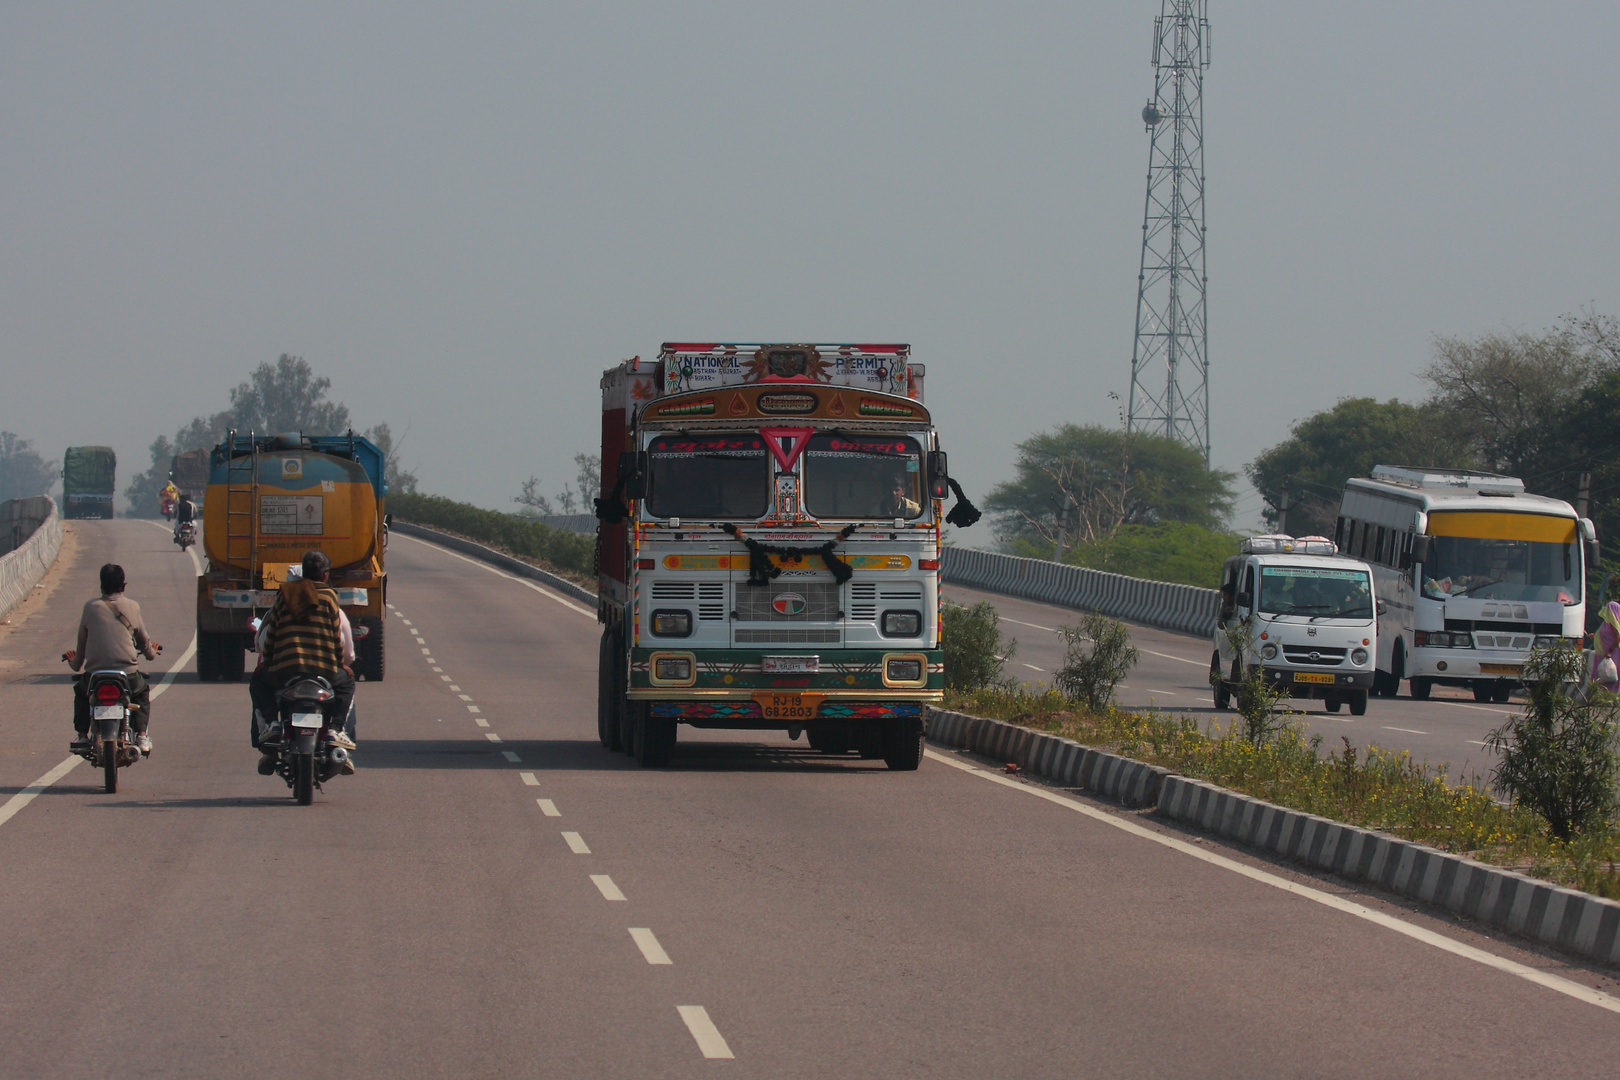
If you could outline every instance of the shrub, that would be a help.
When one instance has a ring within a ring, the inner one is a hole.
[[[1016,639],[1004,639],[999,629],[999,612],[990,602],[981,602],[971,607],[947,601],[941,607],[942,630],[941,643],[943,653],[945,685],[952,690],[972,691],[993,685],[1000,680],[1006,659],[1016,653]]]
[[[1067,643],[1063,667],[1055,674],[1054,685],[1068,698],[1082,703],[1094,711],[1106,709],[1113,699],[1116,689],[1139,659],[1139,652],[1131,643],[1130,631],[1124,622],[1096,613],[1084,615],[1081,626],[1060,626],[1060,631]]]
[[[594,535],[569,532],[511,514],[487,510],[439,496],[411,494],[389,494],[387,502],[388,511],[402,521],[439,529],[504,550],[517,557],[544,563],[561,572],[586,580],[593,579]]]
[[[1522,672],[1530,696],[1522,714],[1511,719],[1485,737],[1488,745],[1502,756],[1491,777],[1498,790],[1542,816],[1554,836],[1565,841],[1575,833],[1602,827],[1611,820],[1617,805],[1616,783],[1620,768],[1615,742],[1620,710],[1620,698],[1594,685],[1585,697],[1570,692],[1581,676],[1583,655],[1578,648],[1561,644],[1533,650]]]
[[[1262,665],[1245,668],[1245,675],[1235,688],[1240,734],[1255,747],[1269,744],[1292,726],[1285,715],[1278,714],[1275,707],[1285,696],[1281,687],[1267,680]],[[1224,632],[1233,651],[1241,658],[1253,643],[1256,623],[1255,616],[1251,615],[1243,620],[1230,620]],[[1217,677],[1211,672],[1212,681]]]

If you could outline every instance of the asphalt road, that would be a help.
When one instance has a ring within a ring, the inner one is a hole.
[[[1321,701],[1291,700],[1284,703],[1308,732],[1318,733],[1335,749],[1345,737],[1355,746],[1409,751],[1414,759],[1445,770],[1450,777],[1487,777],[1495,757],[1482,746],[1486,734],[1522,706],[1522,694],[1506,705],[1478,705],[1469,691],[1437,686],[1428,701],[1412,701],[1403,682],[1400,698],[1371,698],[1366,715],[1352,718],[1347,707],[1337,714],[1328,713]],[[1217,712],[1207,680],[1214,640],[1132,624],[1132,639],[1141,654],[1139,663],[1118,693],[1119,704],[1136,708],[1155,708],[1197,718],[1202,723],[1227,723],[1236,717],[1235,708]],[[1009,677],[1035,685],[1049,685],[1052,673],[1062,667],[1065,645],[1056,628],[1080,621],[1073,610],[947,585],[944,595],[961,603],[991,602],[1001,615],[1001,630],[1018,643],[1004,670]]]
[[[421,542],[393,540],[387,681],[360,686],[359,774],[335,780],[299,809],[280,779],[258,777],[245,735],[247,688],[178,678],[154,704],[154,757],[126,771],[119,795],[107,796],[82,764],[20,806],[11,798],[64,760],[70,713],[60,662],[100,561],[119,560],[171,664],[191,635],[191,566],[150,523],[73,523],[73,549],[0,640],[0,1077],[542,1077],[1613,1076],[1620,1040],[1620,990],[1612,977],[1327,880],[1309,877],[1077,795],[1057,803],[960,755],[932,753],[914,775],[850,758],[832,762],[781,736],[683,730],[672,768],[647,771],[600,748],[594,736],[596,622],[573,603]]]

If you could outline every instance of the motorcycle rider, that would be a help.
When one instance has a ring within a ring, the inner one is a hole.
[[[261,661],[248,684],[254,711],[265,719],[268,728],[262,741],[280,741],[277,693],[294,676],[321,676],[331,683],[335,696],[329,707],[334,721],[331,737],[336,744],[352,750],[355,744],[341,731],[356,689],[351,666],[355,655],[351,628],[334,592],[327,584],[331,563],[325,553],[311,549],[302,557],[302,577],[284,582],[259,632]],[[258,770],[267,775],[274,770],[276,754],[263,750]]]
[[[89,672],[118,669],[128,676],[130,687],[131,725],[138,750],[149,755],[153,745],[148,733],[150,690],[145,675],[136,668],[141,657],[154,661],[162,646],[148,637],[138,604],[123,594],[127,583],[122,566],[109,563],[100,568],[101,595],[84,604],[75,648],[62,656],[74,672],[86,671],[74,679],[74,704],[75,748],[89,747],[90,712],[86,686]]]
[[[160,502],[161,514],[167,520],[173,511],[178,492],[171,479],[160,492]]]
[[[181,493],[174,510],[175,519],[174,534],[177,539],[181,530],[181,526],[188,523],[195,523],[195,506],[188,493]]]

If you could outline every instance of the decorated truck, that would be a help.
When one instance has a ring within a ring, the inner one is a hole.
[[[112,448],[103,446],[67,447],[63,459],[63,517],[68,518],[112,518],[114,514],[116,456]]]
[[[597,502],[600,645],[598,731],[603,747],[628,752],[645,766],[668,763],[680,726],[784,731],[820,752],[883,759],[892,770],[918,767],[927,706],[944,696],[939,611],[941,522],[970,526],[978,515],[947,475],[946,459],[923,399],[924,367],[911,362],[907,345],[665,343],[656,362],[632,359],[607,370],[601,380],[603,491]],[[950,487],[959,499],[948,518],[940,511]]]
[[[356,639],[355,675],[374,682],[383,679],[386,527],[384,454],[368,440],[355,436],[254,435],[232,432],[212,451],[203,514],[203,547],[208,560],[197,591],[197,670],[200,681],[240,679],[245,669],[245,651],[252,647],[251,619],[268,611],[282,583],[300,574],[303,554],[312,549],[323,551],[332,560],[330,583],[348,616]]]

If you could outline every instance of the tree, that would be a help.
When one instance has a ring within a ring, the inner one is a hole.
[[[1219,580],[1222,563],[1237,552],[1240,541],[1238,534],[1214,530],[1183,522],[1160,522],[1152,525],[1122,524],[1111,534],[1072,547],[1064,553],[1063,563],[1134,577],[1213,588]],[[1029,550],[1029,556],[1046,557],[1050,552]]]
[[[581,452],[574,455],[578,491],[565,482],[561,491],[551,498],[539,493],[540,478],[532,475],[522,483],[520,493],[513,501],[521,505],[520,514],[529,517],[548,517],[586,512],[600,488],[600,456]],[[557,501],[554,508],[552,498]]]
[[[362,433],[383,453],[385,460],[385,484],[390,494],[417,494],[419,481],[415,472],[406,470],[400,465],[390,427],[387,423],[381,423]],[[401,436],[400,443],[405,439]]]
[[[1069,544],[1090,542],[1112,533],[1119,525],[1182,521],[1214,529],[1232,508],[1232,473],[1207,468],[1201,455],[1170,437],[1139,433],[1129,435],[1103,426],[1065,424],[1049,432],[1039,433],[1019,444],[1015,478],[994,488],[985,500],[986,510],[996,517],[996,533],[1011,544],[1027,543],[1048,554]]]
[[[1466,467],[1471,464],[1468,449],[1450,435],[1451,422],[1437,406],[1415,406],[1392,399],[1382,403],[1370,398],[1343,398],[1331,409],[1314,414],[1292,425],[1290,438],[1264,451],[1244,470],[1268,504],[1263,516],[1272,528],[1278,527],[1284,492],[1288,499],[1287,530],[1294,535],[1332,535],[1341,493],[1348,478],[1368,475],[1375,464],[1407,464],[1431,467]]]
[[[56,481],[60,468],[56,461],[47,462],[35,451],[31,440],[23,439],[10,432],[0,432],[0,501],[46,494]]]

